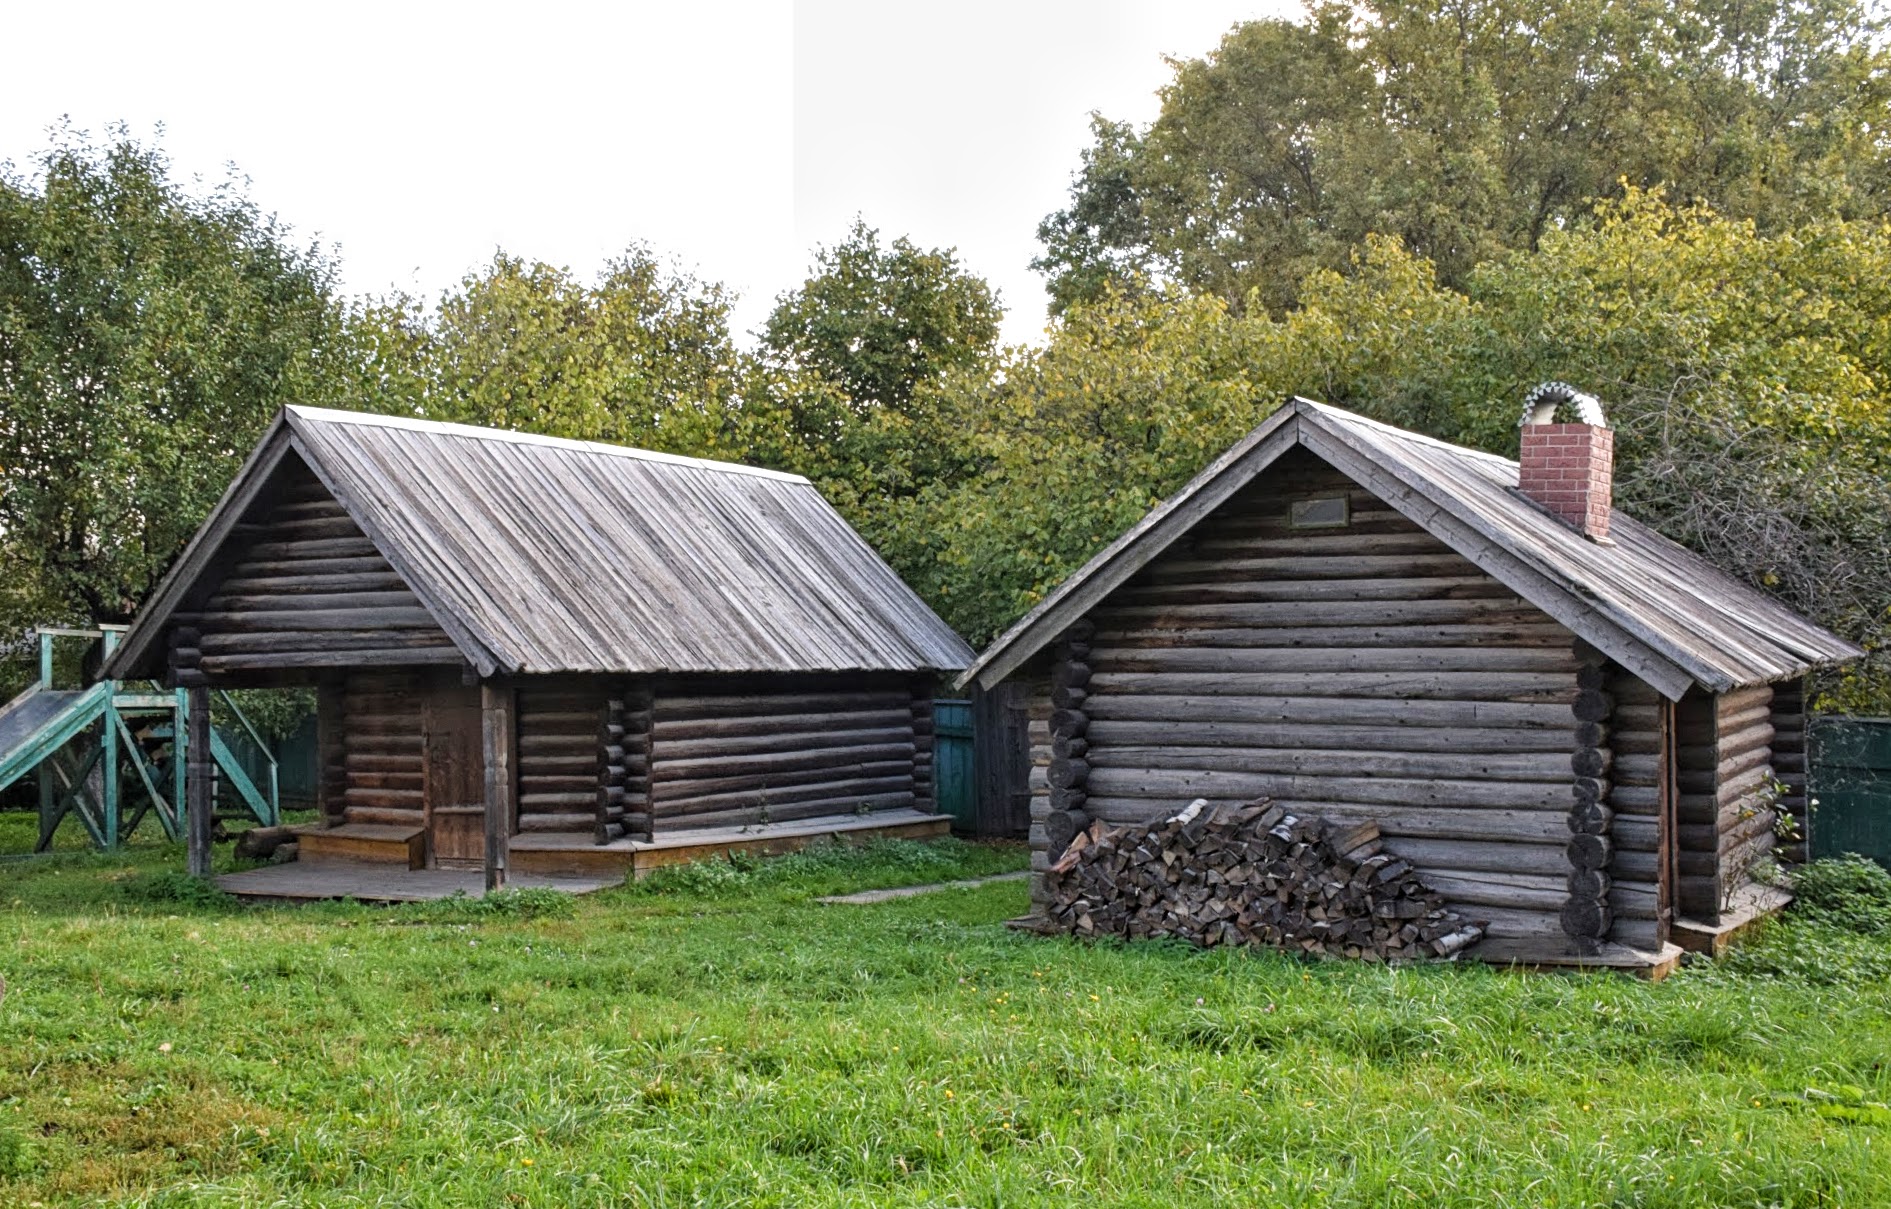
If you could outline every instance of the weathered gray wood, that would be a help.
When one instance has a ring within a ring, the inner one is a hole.
[[[905,795],[909,802],[912,794],[911,776],[909,771],[903,775],[823,782],[769,789],[765,793],[753,790],[704,795],[656,802],[653,808],[660,821],[764,806],[772,813],[776,808],[811,801],[854,803],[891,795]],[[843,812],[853,809],[850,805],[842,808]]]
[[[513,772],[515,737],[513,723],[515,705],[513,689],[488,680],[481,685],[481,719],[485,769],[484,832],[484,867],[486,892],[490,893],[506,886],[508,873],[510,840],[514,825]]]
[[[1124,604],[1281,602],[1291,601],[1309,604],[1332,601],[1386,600],[1518,599],[1510,590],[1480,574],[1409,578],[1284,580],[1250,580],[1232,583],[1210,580],[1192,583],[1169,582],[1123,588],[1111,600]]]
[[[825,769],[842,769],[884,762],[912,761],[917,750],[909,729],[904,738],[888,741],[797,750],[734,754],[681,759],[667,746],[661,766],[654,770],[651,778],[659,785],[672,781],[689,781]]]
[[[1367,625],[1346,627],[1342,632],[1330,626],[1304,624],[1265,627],[1212,624],[1200,626],[1142,624],[1123,626],[1106,625],[1098,631],[1097,644],[1115,650],[1179,646],[1224,649],[1308,647],[1330,649],[1338,642],[1354,647],[1466,646],[1485,642],[1506,647],[1539,646],[1567,649],[1569,633],[1550,621],[1496,624],[1486,621],[1476,624]]]
[[[1140,693],[1119,695],[1113,693],[1094,696],[1085,706],[1091,719],[1148,720],[1187,717],[1214,722],[1274,722],[1300,724],[1370,725],[1385,724],[1418,727],[1463,727],[1526,728],[1567,732],[1571,726],[1569,706],[1555,703],[1516,703],[1461,700],[1361,699],[1318,697],[1250,696]]]
[[[1481,673],[1573,673],[1575,664],[1567,649],[1494,646],[1394,648],[1362,647],[1225,649],[1193,647],[1129,649],[1101,646],[1091,662],[1097,673],[1235,673],[1262,674],[1348,673],[1375,674],[1434,672],[1461,675]]]
[[[1178,745],[1129,745],[1101,741],[1089,761],[1091,768],[1142,769],[1162,766],[1227,772],[1290,773],[1325,776],[1434,777],[1553,783],[1568,771],[1569,758],[1561,753],[1492,753],[1369,751],[1338,747],[1328,750],[1300,748],[1203,748]],[[1345,738],[1327,733],[1321,740],[1329,742]]]
[[[771,791],[801,786],[834,784],[863,779],[900,778],[910,787],[913,779],[912,757],[908,754],[880,760],[836,762],[793,771],[778,771],[748,775],[708,776],[682,781],[654,783],[652,794],[660,809],[671,804],[737,793],[767,794]]]
[[[1559,759],[1571,749],[1570,737],[1566,731],[1454,726],[1349,726],[1329,724],[1206,722],[1191,717],[1185,720],[1120,721],[1103,718],[1089,722],[1089,739],[1109,748],[1140,746],[1240,748],[1328,749],[1350,753],[1395,752],[1426,752],[1480,754],[1554,753]]]

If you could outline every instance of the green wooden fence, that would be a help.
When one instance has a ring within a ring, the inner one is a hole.
[[[1815,800],[1809,830],[1810,855],[1817,858],[1857,852],[1891,868],[1891,719],[1827,716],[1811,719],[1809,795]]]

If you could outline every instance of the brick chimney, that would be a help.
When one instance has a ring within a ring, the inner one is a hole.
[[[1602,542],[1609,540],[1613,458],[1613,432],[1606,425],[1599,400],[1559,381],[1539,385],[1526,397],[1521,427],[1520,491],[1590,539]],[[1564,405],[1574,406],[1580,422],[1555,423],[1556,411]]]

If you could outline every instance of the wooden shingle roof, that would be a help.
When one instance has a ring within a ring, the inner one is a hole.
[[[996,640],[960,678],[989,687],[1002,680],[1292,447],[1304,446],[1671,698],[1677,699],[1693,684],[1712,691],[1791,678],[1864,652],[1617,510],[1611,514],[1612,545],[1590,541],[1518,492],[1518,463],[1383,424],[1345,410],[1295,398],[1094,558]]]
[[[108,675],[145,667],[164,623],[271,471],[291,452],[302,457],[481,673],[951,671],[965,666],[971,649],[906,585],[804,477],[756,468],[492,429],[296,406],[286,408],[122,642]]]

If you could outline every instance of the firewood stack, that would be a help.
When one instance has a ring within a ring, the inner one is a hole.
[[[1199,799],[1179,813],[1141,825],[1110,827],[1099,820],[1077,834],[1049,869],[1049,919],[1054,928],[1082,936],[1175,937],[1200,945],[1262,945],[1300,952],[1380,961],[1448,958],[1482,938],[1486,924],[1457,917],[1407,863],[1383,851],[1376,824],[1330,828],[1320,816],[1297,816],[1264,799],[1241,806],[1214,808]]]

